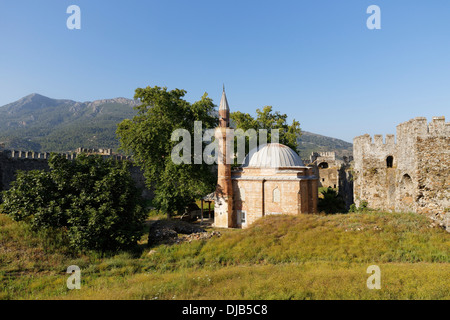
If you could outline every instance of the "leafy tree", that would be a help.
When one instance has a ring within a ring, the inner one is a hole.
[[[104,159],[100,156],[92,156],[80,155],[73,161],[66,159],[61,155],[52,154],[49,160],[50,171],[38,170],[18,172],[17,177],[9,190],[3,192],[2,212],[9,214],[15,221],[24,220],[29,222],[34,230],[58,228],[65,230],[72,247],[84,250],[96,250],[107,251],[132,248],[143,234],[143,222],[146,217],[141,205],[141,200],[130,174],[127,161],[121,162],[110,159]]]
[[[183,99],[187,91],[178,89],[170,90],[156,86],[136,89],[134,98],[139,100],[143,103],[136,107],[137,115],[130,119],[123,120],[118,126],[117,133],[120,139],[120,146],[122,150],[133,156],[134,160],[143,168],[147,186],[153,189],[155,194],[154,204],[169,215],[176,211],[181,212],[196,199],[214,190],[216,179],[210,167],[203,160],[201,164],[194,164],[194,156],[193,151],[190,157],[192,163],[173,164],[171,157],[172,148],[180,142],[171,140],[172,133],[177,129],[185,129],[194,137],[194,121],[202,121],[203,129],[216,128],[219,120],[213,115],[215,106],[212,101],[205,93],[200,100],[192,104]]]
[[[287,120],[287,115],[272,111],[272,106],[265,106],[262,110],[258,109],[256,111],[257,115],[256,119],[247,113],[242,113],[238,111],[232,112],[230,116],[236,129],[241,129],[245,131],[251,129],[255,129],[257,132],[261,129],[268,129],[267,143],[271,143],[271,129],[279,129],[279,142],[295,150],[298,150],[297,137],[301,134],[300,123],[294,119],[291,125],[288,125]]]
[[[291,125],[287,125],[287,115],[279,112],[272,112],[272,106],[265,106],[262,110],[258,109],[256,110],[257,116],[256,118],[247,113],[241,113],[239,110],[230,114],[232,125],[236,129],[242,129],[244,132],[251,129],[255,130],[255,132],[259,137],[259,130],[263,129],[267,130],[267,143],[272,143],[272,129],[279,129],[279,143],[286,145],[298,152],[298,146],[297,142],[301,132],[299,123],[294,119]],[[235,137],[235,152],[238,156],[235,160],[232,166],[234,168],[239,167],[243,164],[240,161],[243,155],[239,156],[238,143],[239,135],[236,130]],[[252,147],[250,142],[250,138],[246,134],[245,138],[246,150],[247,148],[246,154],[250,152]],[[263,142],[259,140],[258,144],[261,145]]]

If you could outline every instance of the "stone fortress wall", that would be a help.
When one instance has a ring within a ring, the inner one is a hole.
[[[15,180],[15,175],[18,170],[28,171],[31,170],[49,170],[48,161],[51,153],[45,152],[41,153],[37,152],[0,149],[0,191],[10,189],[11,182]],[[61,153],[68,159],[72,160],[76,158],[78,154],[84,153],[100,155],[105,158],[112,158],[121,161],[131,161],[131,157],[115,154],[112,153],[112,149],[92,149],[78,148],[75,152]],[[153,197],[153,193],[145,187],[145,179],[140,167],[131,165],[130,172],[133,179],[136,183],[136,187],[142,190],[142,196],[147,199],[151,199]]]
[[[436,220],[439,224],[449,226],[450,204],[450,123],[445,122],[445,117],[434,117],[430,123],[423,117],[418,117],[398,125],[396,139],[393,134],[386,135],[385,142],[382,135],[375,135],[373,140],[368,134],[354,138],[354,162],[353,166],[354,178],[354,199],[357,206],[366,200],[370,208],[392,211],[424,213]]]
[[[319,187],[330,188],[336,189],[345,202],[347,210],[353,202],[353,184],[351,170],[351,163],[353,160],[353,156],[343,157],[343,160],[338,159],[335,152],[313,152],[309,159],[302,160],[305,164],[314,168],[314,174],[319,177]]]

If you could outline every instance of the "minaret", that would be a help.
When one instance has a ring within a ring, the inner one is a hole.
[[[215,226],[227,228],[234,227],[233,218],[233,193],[231,177],[231,165],[230,161],[227,161],[227,129],[229,129],[230,119],[230,112],[228,103],[225,92],[225,87],[223,90],[219,108],[219,126],[216,130],[215,137],[219,142],[218,175],[216,194],[214,221]]]
[[[228,102],[226,97],[225,88],[223,85],[223,91],[220,103],[219,110],[219,127],[223,127],[228,128],[229,126],[229,122],[230,112]]]

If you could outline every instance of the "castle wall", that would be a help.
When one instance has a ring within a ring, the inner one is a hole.
[[[350,167],[351,161],[353,161],[353,157],[344,157],[344,161],[336,159],[336,152],[313,152],[311,155],[309,160],[304,161],[304,163],[308,163],[314,170],[314,175],[318,176],[318,187],[331,188],[336,189],[344,201],[347,209],[348,209],[353,202],[353,179]]]
[[[329,188],[329,187],[337,189],[339,185],[339,167],[337,166],[333,166],[325,169],[319,169],[319,187],[322,187]]]
[[[11,183],[15,180],[17,171],[21,170],[25,171],[36,170],[49,170],[48,161],[51,153],[46,153],[28,152],[12,150],[4,150],[0,152],[0,191],[9,189],[11,187]],[[132,178],[135,182],[138,189],[142,191],[142,196],[146,199],[152,199],[154,195],[152,191],[147,188],[145,184],[145,179],[140,167],[134,166],[130,166],[130,173]],[[109,151],[108,154],[103,153],[104,158],[112,157],[117,160],[121,161],[130,160],[129,157],[118,155],[111,155],[110,149],[105,149]],[[68,153],[64,155],[68,159],[75,159],[78,153]],[[99,155],[98,151],[95,152]]]
[[[433,136],[424,138],[418,138],[417,148],[418,160],[418,164],[417,183],[417,212],[431,215],[435,215],[439,220],[439,215],[445,215],[441,220],[450,218],[450,150],[448,146],[450,146],[450,136]],[[441,146],[447,146],[445,149]]]
[[[354,197],[355,203],[358,207],[363,200],[370,202],[371,207],[378,208],[382,207],[387,210],[394,210],[395,206],[395,169],[398,164],[398,160],[396,156],[396,146],[393,135],[387,135],[384,143],[382,135],[375,135],[373,140],[368,134],[354,139]],[[388,168],[387,163],[388,157],[393,157],[392,168]]]
[[[30,158],[26,157],[24,152],[19,159],[17,151],[15,156],[9,151],[4,151],[0,156],[0,162],[1,190],[6,190],[10,188],[12,183],[16,178],[16,172],[19,170],[27,171],[34,170],[49,170],[49,168],[47,160],[43,158]]]
[[[339,179],[338,191],[340,196],[342,196],[343,200],[344,200],[346,209],[349,209],[352,204],[354,203],[353,192],[353,177],[352,170],[349,164],[348,165],[344,165],[339,168],[338,173]]]
[[[357,206],[363,201],[367,201],[370,208],[392,211],[415,212],[435,216],[441,222],[447,219],[450,208],[449,200],[450,196],[450,123],[446,123],[444,117],[435,117],[429,124],[422,116],[397,125],[397,139],[395,143],[393,135],[387,135],[384,143],[381,135],[374,136],[374,141],[368,134],[354,138],[354,199]],[[390,164],[388,157],[393,157]]]

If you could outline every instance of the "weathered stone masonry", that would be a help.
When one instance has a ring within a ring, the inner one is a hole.
[[[375,135],[373,140],[368,134],[354,138],[354,199],[357,206],[363,201],[367,201],[370,208],[392,211],[414,212],[428,215],[441,224],[450,227],[450,123],[445,123],[445,117],[434,117],[429,124],[426,118],[418,117],[403,123],[397,126],[397,142],[394,135],[386,135],[386,142],[381,135]]]
[[[347,209],[348,209],[353,202],[353,185],[351,167],[351,162],[353,161],[353,157],[344,156],[343,160],[337,159],[336,152],[313,152],[308,160],[303,160],[303,162],[314,169],[314,174],[319,177],[319,187],[329,188],[330,187],[338,190],[339,194],[343,199]]]

